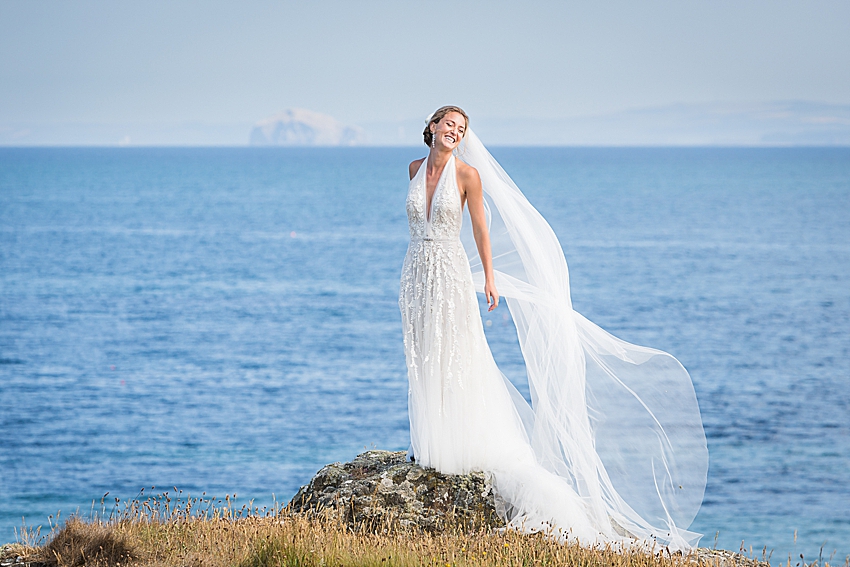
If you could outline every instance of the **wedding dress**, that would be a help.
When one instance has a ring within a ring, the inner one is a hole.
[[[545,531],[564,541],[687,550],[696,545],[701,535],[687,531],[702,501],[707,471],[707,446],[690,376],[676,359],[666,353],[618,340],[572,310],[566,261],[554,232],[469,129],[456,155],[477,169],[481,177],[491,237],[495,283],[514,320],[527,372],[532,403],[528,404],[497,367],[485,337],[475,289],[483,289],[483,271],[474,243],[468,234],[462,240],[463,208],[457,184],[455,155],[446,164],[428,206],[425,185],[426,159],[410,182],[406,205],[411,239],[402,270],[399,298],[408,371],[411,448],[417,462],[445,473],[463,474],[477,469],[491,475],[498,509],[509,527],[527,532]]]

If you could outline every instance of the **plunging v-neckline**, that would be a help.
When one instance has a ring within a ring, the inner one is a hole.
[[[428,199],[427,188],[427,157],[423,163],[423,166],[425,170],[425,181],[424,185],[425,193],[426,219],[426,223],[430,224],[432,217],[432,213],[433,203],[436,197],[442,183],[444,175],[445,175],[450,163],[454,159],[454,155],[451,155],[449,159],[444,166],[438,178],[434,192],[431,196],[430,202]]]

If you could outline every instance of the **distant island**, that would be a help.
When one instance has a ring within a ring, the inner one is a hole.
[[[358,127],[345,125],[328,115],[300,108],[293,108],[284,111],[257,122],[251,131],[249,144],[253,146],[350,146],[362,144],[365,139],[363,130]]]
[[[485,144],[507,146],[722,146],[745,147],[819,146],[850,147],[850,105],[811,101],[720,101],[701,103],[682,103],[629,109],[592,115],[560,116],[529,116],[519,107],[516,115],[486,114],[469,107],[472,127]],[[76,122],[0,121],[0,146],[169,146],[361,146],[421,146],[425,115],[433,109],[423,109],[421,116],[396,117],[375,120],[365,118],[355,124],[347,124],[330,115],[301,108],[290,108],[255,122],[218,120],[214,116],[206,120],[116,122],[112,123]]]
[[[763,101],[750,102],[683,103],[631,109],[594,115],[557,117],[494,115],[482,115],[469,108],[472,127],[485,144],[509,146],[766,146],[850,146],[850,105],[805,101]],[[412,118],[407,120],[363,122],[362,126],[369,135],[369,145],[420,145],[423,119]]]

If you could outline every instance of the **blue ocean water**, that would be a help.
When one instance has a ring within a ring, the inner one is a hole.
[[[397,304],[398,279],[408,237],[404,215],[407,162],[424,154],[419,148],[305,149],[245,148],[215,149],[0,149],[0,542],[13,540],[15,526],[46,524],[49,515],[87,512],[102,496],[132,498],[140,488],[238,496],[239,503],[285,501],[325,463],[350,459],[365,447],[407,448],[406,377]],[[843,564],[850,545],[850,149],[658,149],[496,148],[494,154],[556,230],[570,265],[575,309],[621,338],[672,352],[691,372],[703,414],[711,458],[705,501],[691,529],[704,533],[703,545],[773,551],[773,560],[826,557]],[[524,370],[506,308],[485,315],[485,328],[498,363],[519,384]]]

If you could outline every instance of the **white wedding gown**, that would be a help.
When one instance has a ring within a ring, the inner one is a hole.
[[[410,183],[406,204],[411,241],[403,265],[399,298],[408,371],[411,447],[417,463],[456,475],[478,469],[491,475],[498,508],[509,527],[527,532],[548,531],[563,541],[686,550],[695,546],[701,535],[686,530],[701,504],[707,470],[707,451],[696,398],[688,374],[673,357],[663,352],[626,343],[604,332],[572,310],[566,265],[560,245],[550,228],[470,130],[457,153],[481,174],[490,224],[496,284],[513,316],[526,366],[532,400],[531,407],[498,369],[485,338],[475,288],[483,288],[483,275],[473,241],[462,241],[463,211],[456,178],[455,156],[447,162],[427,210],[424,162]]]

